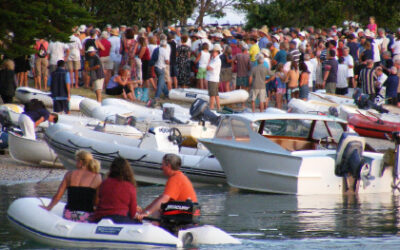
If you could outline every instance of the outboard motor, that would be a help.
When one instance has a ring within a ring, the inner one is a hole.
[[[338,111],[336,107],[330,106],[332,107],[329,107],[328,111],[329,115],[336,117],[340,116],[339,115]]]
[[[197,225],[199,223],[200,211],[200,207],[198,203],[194,203],[189,199],[185,201],[172,201],[162,204],[161,207],[160,226],[164,228],[174,234],[177,234],[179,230]]]
[[[132,115],[131,116],[127,116],[118,114],[116,114],[115,123],[119,125],[128,125],[134,127],[136,126],[136,121],[137,123],[136,117]]]
[[[175,108],[173,107],[163,107],[163,111],[162,118],[163,120],[167,120],[178,124],[183,124],[183,122],[179,120],[176,117],[175,119],[174,112]]]
[[[346,177],[349,174],[356,179],[360,179],[360,174],[361,170],[364,165],[364,161],[362,157],[362,154],[364,150],[365,144],[365,139],[361,137],[355,133],[344,132],[340,138],[337,150],[336,158],[335,175],[342,177]]]
[[[209,109],[208,102],[202,99],[198,98],[191,104],[190,111],[191,118],[192,120],[203,121],[208,121],[212,124],[217,126],[218,125],[220,120],[220,116],[218,116],[215,114]]]
[[[376,104],[370,97],[368,94],[363,94],[361,90],[361,89],[358,88],[354,90],[354,92],[353,96],[354,102],[358,108],[363,109],[374,109],[378,111],[380,113],[388,113],[389,111],[380,105]]]

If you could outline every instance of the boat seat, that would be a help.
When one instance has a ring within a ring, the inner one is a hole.
[[[313,142],[308,141],[299,139],[290,138],[286,138],[270,137],[266,136],[267,138],[281,146],[283,148],[289,151],[311,150],[317,149],[316,148],[316,144]]]

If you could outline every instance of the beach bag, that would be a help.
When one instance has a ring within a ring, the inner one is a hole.
[[[41,43],[38,51],[38,57],[41,58],[45,58],[47,56],[47,52],[43,44],[44,43]]]
[[[157,61],[158,61],[159,55],[159,48],[157,47],[153,52],[151,56],[151,58],[149,62],[149,64],[152,68],[153,65],[154,67]]]

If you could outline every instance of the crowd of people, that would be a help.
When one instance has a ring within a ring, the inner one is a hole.
[[[400,29],[394,33],[387,32],[376,24],[372,16],[370,22],[364,31],[356,22],[344,22],[342,27],[333,26],[325,29],[305,28],[275,28],[271,30],[266,26],[245,31],[239,26],[225,27],[218,26],[196,27],[170,27],[163,32],[135,26],[129,27],[122,25],[118,27],[106,26],[103,31],[91,25],[82,25],[76,28],[70,38],[70,43],[50,42],[40,38],[35,45],[34,76],[36,88],[46,90],[48,86],[48,75],[57,69],[57,63],[61,60],[65,61],[71,88],[85,87],[94,89],[99,102],[103,91],[110,95],[119,95],[132,101],[148,102],[149,98],[149,89],[154,92],[154,98],[159,99],[163,94],[167,99],[170,89],[180,87],[194,87],[208,90],[210,97],[210,107],[220,109],[219,100],[219,92],[243,89],[250,91],[253,112],[258,101],[261,111],[271,103],[280,108],[293,97],[307,100],[309,91],[324,89],[329,93],[346,94],[349,88],[359,87],[373,99],[377,98],[390,104],[397,105],[399,92],[398,75],[400,71]],[[29,69],[26,57],[18,59],[18,87],[26,84],[24,70]]]

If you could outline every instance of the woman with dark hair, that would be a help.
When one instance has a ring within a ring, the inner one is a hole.
[[[298,98],[299,93],[297,92],[299,91],[298,87],[298,83],[300,75],[297,63],[296,61],[291,61],[290,68],[290,70],[288,71],[286,80],[288,84],[288,89],[290,92],[290,97],[288,98],[288,102],[291,98]]]
[[[301,71],[299,83],[300,94],[299,98],[303,100],[307,100],[309,91],[308,85],[310,74],[310,73],[307,66],[304,62],[301,62],[299,68],[300,72]]]
[[[181,38],[181,45],[177,47],[177,67],[178,75],[177,73],[178,85],[184,87],[185,87],[190,84],[190,60],[191,50],[190,46],[187,45],[188,40],[188,36],[184,34]]]
[[[133,171],[128,161],[121,157],[119,157],[114,159],[111,165],[108,177],[100,186],[98,197],[99,201],[98,205],[93,217],[93,221],[97,222],[104,218],[111,219],[114,223],[125,224],[139,223],[134,219],[137,211],[136,183]]]
[[[149,90],[148,92],[149,85],[149,81],[151,77],[150,66],[149,61],[150,63],[150,51],[148,47],[148,42],[146,38],[142,36],[140,36],[138,40],[139,45],[138,47],[137,54],[141,61],[141,72],[143,83],[142,90],[142,97],[140,101],[147,102],[149,98]]]
[[[137,75],[136,68],[135,57],[137,50],[138,44],[136,40],[134,38],[134,31],[131,29],[127,29],[125,33],[125,35],[124,39],[122,39],[121,43],[120,52],[122,55],[121,67],[127,65],[131,66],[131,76],[133,80]]]

